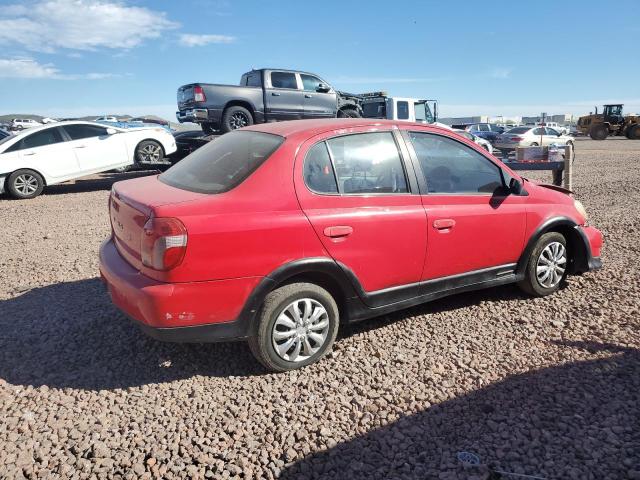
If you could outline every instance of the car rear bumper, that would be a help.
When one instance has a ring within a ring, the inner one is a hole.
[[[214,124],[216,129],[219,126],[222,113],[222,109],[194,108],[192,109],[180,110],[176,112],[176,117],[180,123],[190,122],[193,123],[209,123]]]
[[[139,325],[146,334],[159,340],[177,342],[211,342],[247,338],[249,323],[240,313],[251,293],[263,277],[251,277],[214,281],[183,283],[167,283],[159,282],[143,275],[122,258],[111,238],[102,243],[100,250],[100,273],[115,305]]]

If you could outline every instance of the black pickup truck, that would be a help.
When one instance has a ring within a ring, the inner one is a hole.
[[[176,115],[179,122],[190,122],[199,123],[207,135],[218,131],[226,132],[256,123],[310,118],[361,117],[362,111],[358,96],[337,91],[315,74],[297,71],[278,69],[258,69],[243,74],[239,86],[202,83],[195,83],[182,86],[177,91],[178,111]]]

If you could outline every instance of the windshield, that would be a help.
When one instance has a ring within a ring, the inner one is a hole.
[[[506,133],[511,134],[522,134],[527,132],[532,129],[530,128],[532,127],[516,127],[507,131]]]
[[[429,105],[427,102],[417,102],[414,104],[416,121],[417,122],[434,123],[434,117]]]
[[[251,131],[234,131],[226,134],[208,143],[191,154],[158,177],[160,181],[174,187],[199,193],[213,194],[228,191],[241,183],[267,159],[284,141],[283,137],[276,135]]]

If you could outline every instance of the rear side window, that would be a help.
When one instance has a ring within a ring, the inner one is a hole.
[[[168,185],[185,190],[201,193],[212,194],[228,191],[241,183],[263,163],[284,141],[283,137],[276,135],[251,131],[233,131],[222,136],[200,148],[159,176],[159,180]]]
[[[246,74],[245,79],[244,85],[246,86],[253,87],[260,87],[261,83],[260,72],[254,72],[252,73]]]
[[[421,169],[426,181],[428,193],[433,194],[475,194],[482,193],[493,194],[504,186],[499,167],[479,153],[465,145],[447,137],[426,133],[410,132],[410,137],[418,158]]]
[[[20,141],[8,148],[6,152],[39,147],[50,145],[63,142],[63,138],[57,128],[51,128],[37,132],[36,132],[24,138]]]
[[[313,146],[308,152],[305,158],[304,167],[304,179],[307,186],[313,191],[319,193],[338,193],[338,189],[334,172],[330,157],[325,142],[321,142]]]
[[[296,78],[294,73],[286,72],[271,72],[271,83],[274,88],[293,89],[297,89],[297,85]]]
[[[72,140],[77,140],[94,137],[105,136],[107,135],[107,129],[103,127],[100,127],[92,125],[79,124],[77,125],[66,125],[63,127],[64,129]]]
[[[397,118],[400,120],[405,120],[409,119],[409,105],[407,101],[398,101],[397,104]]]
[[[408,193],[406,177],[396,143],[391,132],[374,132],[336,137],[327,141],[329,152],[334,163],[340,193],[349,194],[380,193]]]

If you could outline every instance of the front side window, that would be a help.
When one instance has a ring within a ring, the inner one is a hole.
[[[192,153],[158,177],[160,181],[174,187],[199,193],[212,194],[225,192],[237,186],[247,178],[265,161],[269,158],[284,141],[283,137],[276,135],[251,131],[232,131],[205,145]]]
[[[407,101],[398,101],[397,104],[397,118],[400,120],[408,120],[409,118],[409,105]]]
[[[427,191],[431,194],[476,194],[481,193],[492,194],[503,187],[503,182],[499,167],[471,148],[447,137],[427,133],[415,132],[410,132],[410,137],[427,184]]]
[[[107,135],[107,128],[103,127],[93,126],[95,125],[75,124],[77,125],[66,125],[63,127],[64,129],[72,140],[77,140],[94,137],[105,136]]]
[[[336,137],[327,141],[331,157],[334,163],[340,193],[349,194],[382,193],[408,193],[408,188],[405,173],[396,143],[391,132],[374,132]]]
[[[323,82],[318,78],[314,76],[306,74],[300,74],[303,85],[303,89],[306,91],[316,91]]]
[[[291,89],[298,89],[297,85],[296,78],[294,73],[286,72],[271,72],[271,81],[272,87],[276,88]]]
[[[553,136],[557,136],[560,134],[555,129],[547,127],[546,129],[547,135]]]
[[[478,126],[478,131],[486,132],[490,131],[489,126],[485,124],[481,124],[479,125]]]
[[[308,152],[305,158],[304,167],[304,179],[307,186],[313,191],[319,193],[338,193],[337,183],[328,150],[325,142],[320,142],[312,147]]]
[[[51,129],[42,130],[29,135],[7,149],[7,151],[15,151],[24,149],[35,148],[54,144],[63,142],[63,138],[57,128],[49,128]]]

